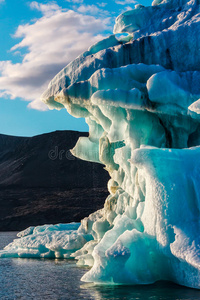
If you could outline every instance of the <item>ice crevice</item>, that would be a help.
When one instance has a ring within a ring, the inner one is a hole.
[[[115,284],[148,284],[160,280],[169,280],[188,287],[200,288],[200,139],[200,3],[195,0],[155,0],[151,7],[136,6],[134,10],[127,12],[117,17],[113,33],[129,33],[125,37],[118,39],[113,35],[94,45],[67,66],[53,79],[41,99],[52,109],[66,108],[69,113],[76,117],[84,117],[89,126],[89,138],[81,137],[72,151],[73,155],[82,159],[103,164],[110,175],[108,185],[109,195],[105,201],[104,208],[95,212],[77,224],[47,225],[28,229],[20,234],[21,238],[16,240],[0,252],[0,257],[45,257],[76,258],[79,265],[88,265],[92,268],[83,276],[82,281]]]

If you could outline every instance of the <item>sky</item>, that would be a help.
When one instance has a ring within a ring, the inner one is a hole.
[[[76,0],[39,1],[11,0],[0,0],[0,117],[0,133],[4,134],[20,136],[31,136],[57,130],[69,130],[88,131],[88,126],[83,119],[77,119],[69,115],[65,109],[59,111],[55,110],[49,110],[46,105],[40,101],[40,97],[47,87],[50,81],[61,69],[96,42],[111,34],[117,16],[126,10],[133,9],[136,4],[151,5],[152,0],[110,0],[106,1]]]

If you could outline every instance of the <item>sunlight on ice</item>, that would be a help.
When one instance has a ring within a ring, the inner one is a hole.
[[[111,177],[108,183],[109,195],[103,208],[81,221],[81,225],[71,224],[47,225],[27,229],[19,234],[21,238],[16,240],[0,252],[0,257],[57,257],[62,258],[75,257],[80,265],[88,265],[92,267],[81,279],[87,282],[130,284],[146,284],[161,280],[169,280],[188,287],[200,288],[200,127],[200,52],[200,3],[194,0],[154,0],[152,7],[137,5],[135,10],[129,11],[117,17],[113,33],[129,33],[125,38],[117,39],[114,35],[94,45],[66,67],[52,80],[41,99],[52,109],[66,108],[74,117],[84,117],[89,126],[90,134],[88,138],[80,137],[72,153],[79,158],[104,164]]]

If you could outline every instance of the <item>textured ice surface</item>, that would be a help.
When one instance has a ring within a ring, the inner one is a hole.
[[[47,225],[42,226],[30,227],[23,231],[17,234],[20,239],[13,240],[14,242],[5,247],[1,252],[1,257],[21,257],[26,258],[30,257],[41,258],[69,258],[76,248],[76,250],[80,249],[84,244],[93,237],[89,234],[84,234],[79,232],[80,223],[71,223],[67,224]]]
[[[92,267],[83,277],[84,282],[93,282],[135,284],[146,284],[161,280],[170,280],[189,287],[200,288],[200,131],[200,5],[198,0],[155,0],[152,7],[136,6],[135,10],[129,11],[117,17],[113,33],[128,33],[128,37],[116,39],[114,35],[96,44],[61,71],[51,82],[41,99],[52,109],[66,108],[74,117],[84,117],[89,126],[90,135],[79,139],[72,153],[82,159],[103,163],[111,178],[108,183],[109,195],[102,210],[96,212],[83,220],[79,229],[46,227],[31,228],[21,234],[22,238],[15,241],[2,252],[0,256],[69,257],[75,257],[80,265],[88,265]]]

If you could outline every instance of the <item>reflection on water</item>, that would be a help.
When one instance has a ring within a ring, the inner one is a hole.
[[[85,273],[85,269],[78,269],[76,265],[73,261],[59,260],[50,260],[28,259],[0,259],[0,299],[35,299],[40,300],[53,299],[70,299],[68,300],[76,299],[93,299],[87,290],[80,290],[80,278]]]
[[[81,299],[92,300],[100,300],[107,299],[112,300],[139,299],[143,300],[147,299],[154,300],[200,300],[200,291],[185,288],[169,283],[160,282],[153,285],[143,286],[113,286],[103,285],[85,284],[80,281],[81,278],[88,269],[78,267],[73,260],[21,259],[6,259],[0,259],[0,300],[8,300],[17,299],[28,300],[52,300],[56,299],[77,300]],[[0,249],[10,242],[16,237],[16,233],[10,232],[0,233]]]
[[[95,300],[107,299],[112,300],[130,300],[134,299],[134,300],[138,299],[143,300],[147,299],[156,300],[200,300],[200,291],[182,287],[169,282],[158,282],[152,285],[134,286],[117,286],[101,285],[85,284],[81,285],[81,289],[86,289]]]

